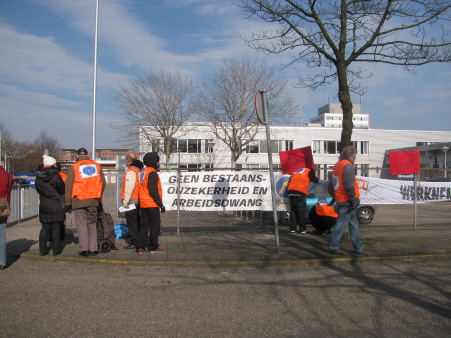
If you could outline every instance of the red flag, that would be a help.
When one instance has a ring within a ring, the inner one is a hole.
[[[282,174],[291,174],[297,170],[304,168],[308,168],[315,169],[311,147],[307,146],[308,147],[299,148],[292,150],[287,151],[279,152],[279,156],[282,170]]]
[[[406,175],[418,173],[420,172],[420,153],[417,149],[416,151],[398,151],[389,153],[390,171],[391,175],[397,175],[399,174]]]

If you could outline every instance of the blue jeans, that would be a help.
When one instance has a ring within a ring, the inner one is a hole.
[[[3,217],[5,218],[0,218],[0,265],[6,265],[6,237],[7,221],[7,217]]]
[[[363,249],[359,236],[358,223],[355,210],[352,210],[348,207],[339,207],[339,216],[335,225],[334,230],[330,238],[329,250],[335,250],[339,248],[339,242],[346,227],[349,223],[349,228],[351,240],[353,245],[354,251],[360,253]]]

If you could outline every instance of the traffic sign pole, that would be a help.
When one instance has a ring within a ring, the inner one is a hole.
[[[280,247],[278,227],[278,219],[276,203],[276,194],[273,169],[272,154],[270,135],[268,111],[267,101],[266,96],[266,90],[257,91],[254,99],[255,109],[257,113],[257,116],[260,122],[265,125],[266,130],[266,134],[269,166],[271,185],[272,199],[273,211],[274,229],[276,245],[276,250],[279,255],[280,253]]]

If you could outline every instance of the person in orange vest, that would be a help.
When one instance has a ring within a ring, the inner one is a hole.
[[[106,184],[105,178],[100,166],[98,163],[90,159],[88,152],[84,147],[77,150],[77,161],[69,168],[66,181],[65,197],[66,211],[70,213],[74,211],[76,226],[80,248],[79,255],[84,256],[94,256],[98,254],[97,229],[96,227],[97,221],[98,210]]]
[[[312,208],[309,213],[309,218],[312,225],[315,229],[315,230],[309,233],[320,236],[324,233],[329,231],[335,225],[338,215],[332,205],[334,204],[334,200],[332,199],[331,203],[326,200],[319,200]]]
[[[59,174],[61,177],[64,183],[65,183],[67,178],[67,174],[62,172],[61,170],[62,170],[61,164],[62,163],[58,162],[56,164]],[[64,241],[65,237],[66,228],[65,223],[65,221],[64,220],[61,224],[61,229],[60,233],[61,237],[61,241]]]
[[[306,223],[305,219],[306,205],[306,199],[310,182],[316,183],[320,182],[317,178],[313,169],[303,168],[292,173],[288,185],[288,194],[290,201],[290,232],[295,233],[297,225],[299,225],[300,233],[305,234],[306,232]]]
[[[67,178],[67,174],[63,172],[62,171],[62,167],[60,162],[57,162],[56,164],[59,174],[61,177],[64,183],[65,183]]]
[[[165,207],[162,200],[163,199],[161,181],[157,171],[160,165],[158,152],[147,152],[143,158],[143,162],[146,167],[143,170],[140,175],[140,184],[139,199],[141,211],[141,226],[139,230],[139,233],[137,249],[138,254],[143,254],[148,246],[148,248],[150,253],[160,253],[164,251],[164,249],[159,247],[159,243],[158,241],[161,225],[160,212],[165,213]]]
[[[124,247],[124,249],[136,249],[140,224],[139,195],[139,176],[144,166],[142,162],[136,159],[136,156],[133,152],[126,155],[126,162],[127,168],[122,181],[121,196],[123,208],[129,208],[130,203],[135,205],[135,209],[124,212],[130,235],[130,244]]]
[[[339,160],[335,165],[333,169],[332,174],[329,180],[328,191],[336,200],[338,207],[338,218],[333,232],[330,238],[330,242],[329,247],[330,253],[337,255],[343,255],[343,253],[339,248],[339,242],[342,236],[344,229],[349,225],[350,236],[353,244],[354,252],[359,255],[362,251],[363,247],[360,240],[358,228],[358,222],[356,216],[356,209],[360,203],[359,197],[360,197],[359,187],[355,178],[355,170],[354,165],[356,157],[356,149],[352,146],[343,147]]]

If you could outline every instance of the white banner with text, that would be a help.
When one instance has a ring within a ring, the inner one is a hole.
[[[270,176],[269,172],[231,171],[216,171],[212,172],[184,172],[178,177],[177,173],[166,172],[160,173],[163,190],[163,202],[168,210],[176,210],[179,204],[180,210],[191,211],[222,211],[253,210],[272,211],[272,202]],[[414,200],[414,186],[413,181],[399,180],[391,180],[362,177],[357,177],[361,192],[361,204],[411,204]],[[451,182],[419,182],[416,190],[417,196],[417,203],[444,201],[451,201]],[[277,172],[275,175],[276,203],[278,211],[289,210],[289,200],[287,194],[287,188],[290,175],[283,175]]]

